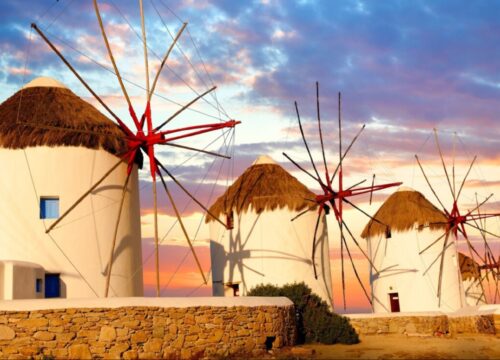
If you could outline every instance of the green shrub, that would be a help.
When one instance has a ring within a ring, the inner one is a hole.
[[[297,340],[298,343],[310,343],[317,342],[327,344],[339,343],[348,344],[354,344],[359,342],[359,338],[357,334],[347,318],[331,312],[328,304],[315,294],[311,290],[304,282],[300,283],[289,284],[279,287],[270,284],[264,285],[259,285],[249,291],[248,296],[283,296],[289,298],[294,304],[296,312]]]

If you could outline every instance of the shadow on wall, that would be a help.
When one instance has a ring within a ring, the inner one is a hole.
[[[227,252],[222,244],[215,241],[210,241],[210,252],[212,263],[213,296],[225,296],[226,286],[240,284],[239,291],[241,295],[247,295],[249,288],[267,280],[266,275],[269,279],[270,274],[264,273],[249,265],[247,260],[252,259],[266,259],[287,260],[293,262],[301,262],[312,266],[312,260],[288,252],[262,248],[255,248],[247,249],[248,243],[258,224],[261,219],[261,214],[257,215],[243,241],[241,233],[241,217],[238,215],[238,226],[229,231],[229,248]],[[317,246],[320,264],[319,263],[320,274],[324,274],[330,270],[325,261],[328,257],[324,244],[327,239],[325,230],[317,240]],[[262,278],[262,281],[255,283],[248,283],[245,275],[249,272],[254,273]],[[321,275],[325,289],[329,288],[326,277]],[[228,270],[226,279],[224,275],[226,266]],[[323,216],[323,226],[326,227],[326,220]],[[312,276],[311,280],[315,280]]]

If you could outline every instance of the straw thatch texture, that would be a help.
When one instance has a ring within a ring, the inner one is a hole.
[[[473,260],[473,259],[468,256],[464,254],[459,252],[458,255],[459,255],[459,259],[460,269],[462,277],[462,280],[475,279],[479,279],[480,277],[480,273],[479,264]]]
[[[68,89],[52,87],[32,87],[20,90],[0,105],[0,147],[14,149],[38,146],[81,146],[93,149],[101,148],[113,154],[123,154],[127,148],[127,143],[120,128],[91,105],[80,98]]]
[[[446,229],[446,219],[445,215],[427,200],[423,195],[416,191],[397,191],[388,198],[373,217],[385,225],[381,224],[372,220],[366,225],[361,235],[363,238],[372,237],[386,233],[388,225],[391,232],[398,231],[406,231],[416,228],[422,230],[424,226],[429,226],[430,230],[439,229]]]
[[[299,211],[314,205],[315,194],[310,191],[301,183],[280,166],[276,164],[258,164],[250,167],[243,173],[209,209],[211,213],[218,217],[222,214],[228,214],[232,210],[239,214],[246,211],[251,207],[253,212],[260,213],[266,210],[271,210],[287,208],[295,212]],[[206,222],[214,220],[211,216],[207,216]]]

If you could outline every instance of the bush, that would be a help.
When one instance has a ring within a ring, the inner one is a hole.
[[[283,296],[289,298],[294,304],[296,312],[297,339],[297,343],[310,343],[317,342],[327,344],[341,343],[346,344],[354,344],[359,342],[359,338],[357,334],[347,318],[331,312],[328,304],[315,294],[311,290],[304,282],[289,284],[279,287],[270,284],[264,285],[259,285],[249,291],[248,296]]]

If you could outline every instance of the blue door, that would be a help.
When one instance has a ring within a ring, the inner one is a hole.
[[[45,298],[55,298],[60,297],[60,274],[45,274]]]

